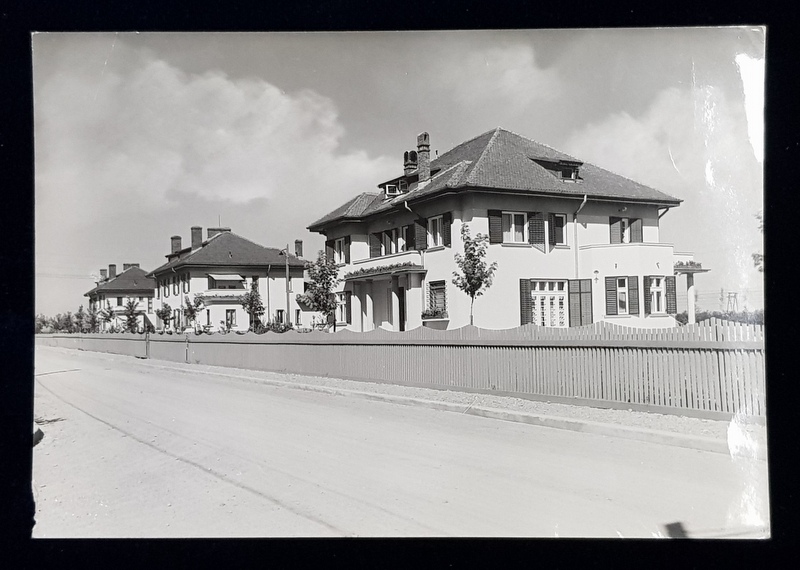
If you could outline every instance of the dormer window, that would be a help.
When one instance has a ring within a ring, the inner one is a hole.
[[[561,178],[565,180],[577,180],[577,168],[569,166],[561,167]]]
[[[402,193],[407,192],[408,187],[407,183],[405,179],[401,179],[398,183],[398,191]]]
[[[394,184],[386,184],[385,189],[385,194],[388,196],[395,196],[399,194],[398,186]]]

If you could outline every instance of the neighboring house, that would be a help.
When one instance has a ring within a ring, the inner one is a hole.
[[[127,302],[132,299],[137,302],[137,322],[140,329],[144,328],[147,323],[154,326],[155,320],[153,300],[155,292],[155,281],[147,276],[147,272],[140,268],[138,263],[127,263],[123,265],[123,271],[116,275],[116,264],[110,264],[107,269],[100,269],[100,279],[94,288],[85,294],[89,299],[89,306],[100,311],[110,308],[114,315],[114,320],[100,323],[101,330],[106,331],[112,326],[118,329],[124,327],[126,322],[125,311]]]
[[[234,233],[228,228],[208,228],[206,241],[202,240],[202,227],[191,227],[191,244],[183,249],[180,236],[171,236],[171,253],[166,255],[167,262],[150,273],[157,283],[156,294],[157,310],[165,303],[173,309],[173,326],[179,329],[193,324],[214,331],[229,327],[233,330],[246,331],[250,326],[249,317],[240,301],[255,280],[265,311],[261,322],[274,321],[310,327],[312,314],[299,306],[294,297],[304,291],[304,262],[302,258],[302,241],[295,241],[295,255],[288,254],[289,286],[289,303],[287,308],[286,263],[287,258],[281,249],[264,247]],[[183,310],[187,296],[191,303],[197,295],[201,295],[204,303],[195,323],[188,322]],[[159,318],[158,328],[164,327]]]
[[[462,223],[468,224],[472,237],[479,233],[490,236],[486,261],[499,263],[492,286],[474,305],[474,325],[490,329],[510,328],[529,323],[554,327],[580,326],[601,320],[639,327],[666,327],[675,325],[676,301],[675,257],[672,244],[659,242],[659,220],[669,209],[679,205],[681,200],[497,127],[431,160],[429,133],[418,135],[417,150],[405,153],[402,173],[378,185],[380,192],[361,193],[307,228],[325,235],[328,255],[340,263],[338,325],[355,331],[375,329],[407,330],[424,325],[436,328],[459,328],[469,323],[469,298],[451,282],[457,267],[453,254],[464,253],[460,233]],[[701,271],[687,253],[679,259]]]

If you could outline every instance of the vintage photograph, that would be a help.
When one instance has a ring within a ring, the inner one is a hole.
[[[765,360],[763,209],[765,27],[286,33],[33,33],[35,203],[34,538],[377,537],[770,538]]]

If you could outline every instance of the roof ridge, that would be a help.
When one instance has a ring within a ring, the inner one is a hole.
[[[552,151],[556,152],[556,153],[568,156],[576,160],[584,162],[570,154],[567,153],[549,145],[541,142],[529,137],[513,131],[499,127],[498,129],[528,141],[547,148]]]
[[[496,127],[492,136],[486,145],[486,146],[479,157],[475,162],[475,164],[465,182],[471,182],[474,174],[478,169],[489,150],[493,145],[494,141],[497,139],[498,133],[502,130],[500,127]],[[490,131],[486,131],[488,132],[482,134],[486,134]]]

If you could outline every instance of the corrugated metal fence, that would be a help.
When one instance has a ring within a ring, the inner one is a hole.
[[[422,328],[400,333],[379,330],[366,333],[340,332],[194,335],[150,335],[148,339],[140,335],[38,335],[37,343],[181,362],[261,370],[507,394],[599,406],[634,408],[669,413],[683,413],[703,417],[726,418],[737,412],[754,417],[765,417],[765,374],[763,326],[723,322],[713,319],[696,325],[669,329],[638,329],[601,322],[584,327],[557,329],[529,325],[507,330],[485,330],[470,326],[448,332]]]

